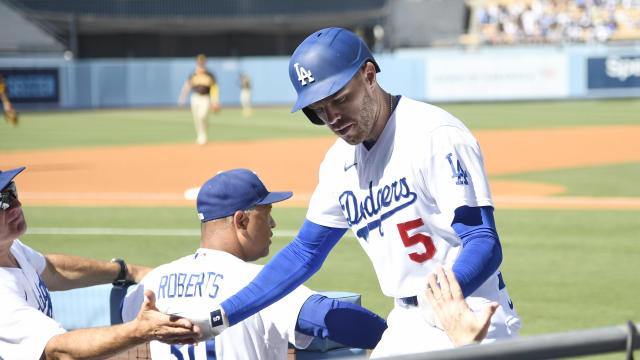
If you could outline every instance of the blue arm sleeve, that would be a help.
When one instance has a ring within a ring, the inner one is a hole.
[[[461,287],[464,296],[466,297],[472,293],[486,281],[498,268],[502,260],[502,251],[493,216],[493,208],[489,206],[481,207],[473,207],[463,206],[456,209],[452,227],[463,243],[463,248],[452,268]]]
[[[317,294],[310,297],[301,308],[296,326],[296,331],[312,336],[330,339],[346,346],[365,349],[374,349],[387,327],[386,321],[376,314],[356,304],[328,298],[322,295]]]
[[[229,325],[234,325],[275,302],[299,286],[319,269],[331,250],[346,231],[346,229],[325,227],[314,223],[306,219],[298,234],[292,242],[276,254],[264,267],[251,283],[234,295],[221,303],[229,321]]]

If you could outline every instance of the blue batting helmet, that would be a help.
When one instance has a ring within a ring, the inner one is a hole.
[[[306,108],[310,104],[323,99],[339,91],[349,82],[366,61],[371,61],[374,65],[377,72],[381,71],[379,67],[365,43],[355,34],[345,29],[339,28],[327,28],[315,32],[305,39],[294,52],[289,63],[289,73],[290,79],[298,95],[296,103],[291,112],[295,112],[301,109],[312,123],[319,125],[324,124],[314,112]]]

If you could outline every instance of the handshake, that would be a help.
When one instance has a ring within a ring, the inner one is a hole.
[[[190,307],[189,309],[181,310],[175,309],[170,306],[163,307],[159,306],[157,310],[168,315],[184,318],[190,321],[194,325],[198,326],[201,331],[201,335],[197,340],[201,342],[209,340],[213,338],[229,327],[229,323],[222,307],[218,306],[217,308],[210,312],[202,310],[204,308],[199,306]]]

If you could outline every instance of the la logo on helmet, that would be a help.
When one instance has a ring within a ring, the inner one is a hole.
[[[311,71],[307,70],[303,67],[298,64],[300,63],[295,63],[294,66],[298,77],[298,81],[300,81],[302,86],[304,86],[307,84],[306,79],[310,83],[314,81],[315,80],[312,75]]]

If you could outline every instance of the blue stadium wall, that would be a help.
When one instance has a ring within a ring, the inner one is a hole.
[[[457,49],[410,49],[375,55],[383,71],[379,75],[379,81],[385,89],[417,99],[435,102],[598,98],[611,97],[640,97],[640,44],[631,46],[598,46],[490,47],[473,50]],[[0,72],[4,75],[10,94],[18,109],[56,108],[67,109],[130,107],[159,107],[176,106],[181,87],[194,67],[194,58],[144,59],[112,59],[67,61],[62,58],[40,57],[1,57]],[[216,76],[220,85],[220,95],[223,106],[237,106],[239,102],[239,72],[245,72],[252,79],[253,95],[252,102],[256,105],[292,105],[295,101],[295,93],[289,82],[288,69],[288,57],[243,57],[239,58],[209,58],[208,67]]]

